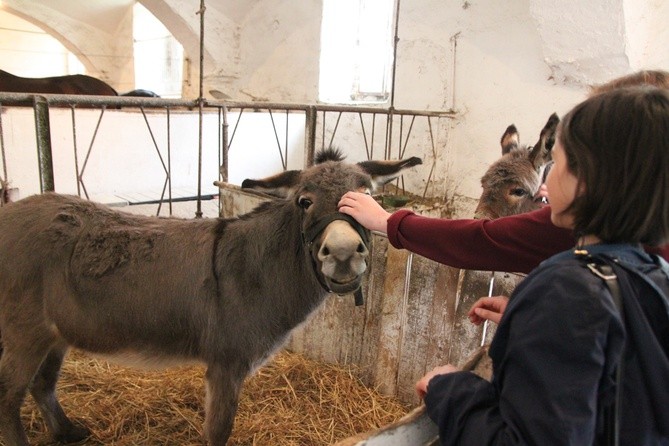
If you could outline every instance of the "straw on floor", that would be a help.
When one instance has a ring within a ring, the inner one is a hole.
[[[367,431],[397,420],[409,411],[408,407],[363,385],[356,375],[356,368],[311,361],[298,354],[284,351],[245,382],[229,446],[315,446],[331,444],[360,432]],[[203,445],[202,427],[204,416],[204,368],[200,366],[180,367],[157,371],[147,371],[116,366],[74,351],[69,354],[63,369],[58,388],[59,399],[68,414],[92,430],[93,436],[82,445]],[[28,397],[21,412],[32,445],[54,445],[45,429],[44,423],[32,399]]]

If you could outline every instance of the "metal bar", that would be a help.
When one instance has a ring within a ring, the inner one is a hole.
[[[0,92],[0,101],[9,105],[32,106],[35,96],[45,97],[51,107],[58,106],[69,106],[73,104],[91,106],[126,107],[130,107],[143,105],[148,108],[162,108],[166,106],[180,106],[186,108],[193,108],[197,105],[197,101],[193,100],[189,100],[157,98],[114,96],[80,95],[48,94],[18,93]]]
[[[78,174],[79,172],[78,151],[77,144],[76,123],[75,114],[75,107],[71,106],[72,129],[73,137],[73,150],[75,169],[76,174],[77,194],[79,196],[81,196],[81,187]]]
[[[394,29],[393,54],[393,61],[391,77],[390,104],[390,109],[394,109],[395,90],[396,76],[397,54],[397,50],[399,39],[398,33],[399,25],[400,0],[396,0],[395,26]]]
[[[392,110],[392,114],[401,115],[432,116],[450,118],[455,118],[459,115],[451,110],[440,111],[401,109],[394,109],[381,107],[336,105],[314,104],[274,103],[268,103],[224,101],[207,101],[208,106],[215,107],[225,105],[230,109],[243,108],[251,109],[255,111],[270,110],[306,111],[310,107],[315,107],[318,111],[339,112],[389,114]],[[0,94],[0,100],[3,98]]]
[[[326,115],[327,111],[323,110],[322,113],[322,122],[321,141],[321,148],[322,150],[325,146],[325,137],[326,119]]]
[[[2,118],[3,113],[2,112],[2,105],[0,102],[0,154],[2,159],[3,175],[2,180],[8,183],[8,175],[6,155],[5,149],[4,134]]]
[[[95,139],[96,139],[102,118],[106,109],[107,108],[103,107],[97,122],[96,127],[92,136],[91,140],[84,162],[82,166],[81,172],[77,172],[77,177],[84,191],[86,198],[90,198],[89,197],[87,190],[83,181],[83,175],[89,159]]]
[[[199,118],[198,133],[198,164],[197,187],[197,203],[195,217],[200,219],[203,216],[201,203],[202,177],[202,159],[203,113],[204,100],[203,91],[204,52],[204,32],[205,28],[204,23],[204,17],[206,9],[205,0],[200,0],[200,8],[197,12],[200,16],[199,54],[199,93],[197,101],[198,105],[198,114]]]
[[[343,112],[339,112],[337,120],[330,139],[329,146],[327,147],[331,147],[339,125],[341,117]]]
[[[368,159],[373,159],[374,153],[374,148],[375,128],[376,114],[372,114],[372,121],[371,138],[370,147],[371,145],[370,154],[370,158]]]
[[[221,155],[220,174],[222,182],[228,182],[229,175],[228,156],[229,147],[228,144],[228,112],[227,107],[222,107],[222,117],[223,121],[222,128],[221,151]],[[236,125],[235,128],[236,131]],[[233,134],[234,137],[234,131]]]
[[[362,113],[358,113],[360,121],[362,132],[364,142],[367,156],[367,160],[371,160],[369,146],[366,135],[364,122],[363,120]]]
[[[243,113],[245,109],[241,108],[239,111],[237,119],[234,127],[233,130],[232,136],[231,136],[229,141],[228,144],[231,145],[233,141],[240,121]],[[221,108],[226,110],[225,114],[223,115],[227,115],[228,106],[225,106]]]
[[[401,150],[399,154],[401,160],[404,156],[412,130],[415,120],[416,116],[413,116],[404,142],[404,145]]]
[[[169,188],[168,192],[169,204],[169,215],[171,216],[173,212],[172,205],[172,194],[171,171],[171,120],[170,109],[168,106],[166,109],[167,131],[167,148],[168,168],[168,172]]]
[[[283,153],[281,149],[281,145],[279,139],[278,134],[275,123],[273,117],[272,111],[270,109],[269,114],[272,126],[279,153],[281,160],[282,167],[284,171],[287,170],[287,160],[284,159]]]
[[[46,98],[39,96],[34,96],[34,103],[33,105],[35,117],[36,140],[37,146],[38,161],[40,184],[40,189],[42,193],[55,190],[53,168],[50,134],[49,106]]]
[[[486,337],[489,324],[489,320],[485,320],[483,326],[482,336],[481,339],[480,346],[483,346],[485,343],[485,339]],[[488,297],[492,297],[495,278],[495,272],[491,272],[491,277],[489,282],[489,286]]]
[[[269,102],[265,103],[228,101],[220,101],[203,99],[203,108],[219,108],[225,105],[229,109],[247,108],[255,111],[270,110],[285,110],[306,112],[311,106],[321,111],[387,114],[391,113],[399,115],[434,116],[455,119],[459,114],[452,110],[432,111],[426,110],[394,109],[379,107],[312,104],[277,103]],[[166,107],[180,107],[186,109],[195,109],[198,105],[198,100],[190,100],[155,98],[148,98],[113,96],[101,96],[46,94],[38,95],[47,98],[50,107],[59,106],[83,105],[96,106],[106,106],[110,108],[125,107],[136,107],[143,106],[147,109],[162,109]],[[37,95],[30,93],[14,93],[0,92],[0,102],[7,106],[32,106],[33,98]]]
[[[313,165],[314,162],[316,139],[317,115],[317,111],[315,107],[309,107],[305,115],[305,153],[306,167]]]
[[[141,110],[143,116],[152,141],[155,149],[160,161],[164,171],[168,177],[169,175],[169,170],[166,165],[158,146],[157,142],[152,131],[150,124],[146,115],[142,107]]]
[[[427,117],[430,136],[431,146],[432,150],[433,160],[423,193],[422,198],[426,198],[427,192],[436,164],[436,160],[437,158],[432,127],[431,118]]]

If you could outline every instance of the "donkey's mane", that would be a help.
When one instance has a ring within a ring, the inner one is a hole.
[[[344,160],[346,157],[340,149],[331,146],[321,150],[316,154],[315,159],[315,164],[320,164],[329,161],[335,161],[339,162]]]

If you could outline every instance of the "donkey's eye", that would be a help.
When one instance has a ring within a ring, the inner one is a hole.
[[[307,209],[313,204],[312,200],[306,197],[300,197],[298,200],[298,205],[302,208],[306,210]]]
[[[529,194],[528,193],[525,189],[521,188],[515,188],[511,190],[510,194],[514,196],[521,197],[522,197]]]

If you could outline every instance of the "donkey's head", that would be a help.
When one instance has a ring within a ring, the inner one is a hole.
[[[369,232],[349,216],[338,212],[338,203],[343,194],[349,191],[358,191],[370,193],[378,187],[399,176],[402,170],[421,163],[421,159],[415,157],[398,161],[368,161],[356,164],[344,163],[342,154],[335,150],[328,150],[318,154],[315,165],[302,171],[287,171],[263,180],[245,180],[242,184],[242,188],[259,190],[276,195],[284,196],[301,216],[302,237],[311,258],[317,276],[323,288],[338,294],[346,294],[356,291],[361,286],[364,273],[367,268],[369,253]]]
[[[501,139],[502,157],[492,164],[481,179],[483,191],[475,212],[475,218],[495,218],[522,213],[537,209],[540,205],[536,197],[542,181],[540,173],[542,167],[551,160],[551,150],[555,140],[555,133],[560,118],[554,113],[549,118],[541,133],[538,141],[534,146],[526,147],[520,145],[518,131],[514,125],[508,126]]]

